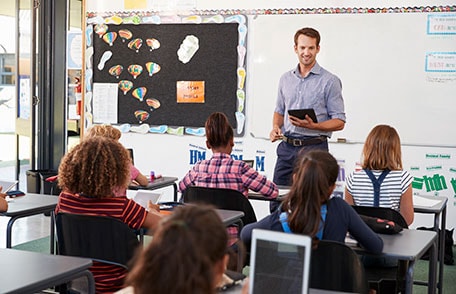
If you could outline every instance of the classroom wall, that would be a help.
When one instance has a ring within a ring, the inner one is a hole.
[[[135,164],[143,173],[147,174],[152,170],[157,174],[169,175],[181,178],[197,160],[211,157],[211,151],[206,148],[205,138],[196,136],[164,134],[139,134],[131,131],[122,135],[121,141],[126,147],[133,148],[135,153]],[[202,10],[239,9],[256,11],[256,9],[348,7],[411,7],[428,5],[432,6],[447,5],[444,1],[422,1],[418,4],[414,1],[306,1],[304,5],[299,1],[213,1],[209,0],[201,1],[185,1],[185,7],[177,7],[178,1],[134,1],[139,6],[135,9],[129,6],[133,1],[121,0],[102,1],[88,0],[86,4],[86,11],[99,13],[130,10],[142,10],[161,9],[166,14],[189,12],[193,9]],[[414,176],[414,193],[418,194],[444,196],[448,197],[447,227],[452,228],[456,226],[456,219],[454,215],[456,211],[456,148],[444,147],[439,147],[438,142],[433,142],[432,146],[403,145],[403,154],[404,168],[410,171]],[[247,77],[246,84],[247,96],[245,108],[245,130],[244,135],[235,139],[234,157],[246,159],[255,159],[257,170],[271,178],[276,158],[275,151],[277,143],[272,143],[265,138],[270,129],[271,123],[264,123],[263,135],[255,135],[251,131],[258,128],[254,112],[262,111],[261,106],[257,99],[262,99],[249,94],[255,89],[248,89],[255,77],[249,77],[249,67],[254,67],[253,58],[247,51]],[[338,189],[343,190],[343,182],[345,175],[354,170],[355,164],[359,161],[363,142],[345,143],[330,142],[330,150],[340,162],[341,170]],[[254,201],[254,207],[259,218],[268,213],[267,203]],[[413,226],[432,226],[431,216],[424,216],[418,215]],[[447,136],[452,137],[451,129],[455,122],[454,117],[449,117],[444,127],[448,127]],[[163,191],[170,200],[172,194],[170,189],[165,188]],[[247,44],[254,47],[253,40],[247,33]],[[264,106],[264,111],[270,113],[271,106]],[[454,109],[455,103],[447,106]],[[408,120],[405,114],[404,123]],[[347,113],[349,119],[351,114]],[[255,70],[251,69],[254,75]],[[290,56],[294,53],[290,51]]]

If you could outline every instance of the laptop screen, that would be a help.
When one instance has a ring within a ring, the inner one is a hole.
[[[311,248],[311,238],[307,236],[280,232],[262,230],[254,229],[252,236],[252,242],[249,279],[250,281],[249,289],[251,294],[288,293],[308,293],[308,286]]]

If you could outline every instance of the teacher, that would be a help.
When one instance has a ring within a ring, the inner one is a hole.
[[[273,117],[273,128],[269,135],[272,142],[282,140],[277,149],[277,157],[273,181],[279,185],[291,185],[291,177],[297,155],[315,149],[328,150],[328,139],[334,131],[342,130],[345,125],[344,101],[342,95],[342,84],[338,77],[321,67],[316,61],[316,57],[320,50],[320,35],[318,31],[312,28],[302,28],[295,33],[294,40],[294,49],[299,61],[297,67],[283,74],[279,82],[278,95]],[[307,115],[302,119],[288,114],[288,110],[295,109],[308,109],[309,107],[315,111],[318,122],[313,120]]]

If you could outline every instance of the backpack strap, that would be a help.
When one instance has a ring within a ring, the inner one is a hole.
[[[316,235],[316,237],[320,240],[322,239],[323,235],[324,225],[326,217],[327,211],[327,206],[328,205],[324,204],[321,207],[321,221],[319,225],[319,230]],[[288,217],[288,213],[286,212],[282,212],[279,217],[279,219],[282,225],[283,231],[287,233],[292,233],[289,227],[287,219]]]
[[[375,177],[371,170],[367,169],[363,169],[369,177],[373,185],[374,189],[374,207],[379,207],[380,205],[380,187],[383,181],[387,175],[390,171],[389,169],[385,169],[381,174],[378,179],[376,178]]]
[[[288,216],[287,212],[282,212],[279,217],[279,219],[282,225],[283,231],[286,233],[291,233],[291,231],[288,224],[287,220]]]
[[[316,235],[316,237],[320,240],[322,240],[324,228],[324,226],[326,218],[327,210],[327,204],[323,204],[321,207],[321,220],[319,226],[319,230]]]

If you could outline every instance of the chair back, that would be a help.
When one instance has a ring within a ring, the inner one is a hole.
[[[134,166],[134,152],[132,148],[127,148],[127,150],[129,153],[131,160],[131,161]]]
[[[390,220],[394,222],[403,228],[407,229],[408,227],[407,223],[402,215],[398,211],[391,208],[382,207],[364,206],[358,206],[354,205],[352,206],[358,214]]]
[[[111,217],[63,213],[56,214],[56,227],[58,242],[58,254],[65,255],[90,258],[97,261],[121,266],[127,269],[128,262],[134,254],[135,250],[139,244],[137,236],[134,232],[128,225],[117,219]]]
[[[236,190],[220,188],[210,188],[195,186],[189,186],[183,194],[183,199],[184,203],[201,203],[210,204],[220,209],[243,211],[245,215],[242,219],[243,225],[249,224],[257,221],[256,215],[250,202],[247,197],[240,192]]]
[[[310,288],[353,293],[368,293],[368,284],[364,268],[357,254],[349,247],[342,243],[326,240],[320,240],[317,248],[312,250],[310,273]]]

